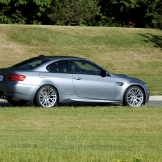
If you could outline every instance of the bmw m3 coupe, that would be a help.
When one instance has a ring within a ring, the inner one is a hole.
[[[16,106],[22,106],[26,104],[26,102],[33,102],[35,105],[43,107],[53,107],[61,103],[81,102],[88,103],[96,103],[121,104],[130,106],[135,107],[141,106],[149,101],[149,90],[146,83],[138,79],[130,77],[126,75],[122,74],[113,74],[96,64],[88,60],[81,58],[77,57],[57,56],[46,56],[40,55],[40,56],[29,59],[12,66],[4,69],[0,69],[0,98],[6,99],[11,105]]]

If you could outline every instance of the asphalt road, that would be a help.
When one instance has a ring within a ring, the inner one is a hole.
[[[152,101],[148,101],[150,102],[145,105],[147,106],[162,106],[162,100],[158,100],[154,101],[156,100],[150,100]],[[0,99],[0,107],[1,107],[8,106],[6,107],[11,106],[11,105],[5,100]],[[32,103],[27,103],[27,106],[32,106]]]
[[[150,102],[145,105],[149,106],[162,106],[162,101],[149,101]]]

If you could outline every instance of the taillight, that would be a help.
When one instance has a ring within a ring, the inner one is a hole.
[[[12,81],[25,81],[23,80],[27,77],[22,75],[16,74],[8,74],[7,76],[7,80],[8,79]]]

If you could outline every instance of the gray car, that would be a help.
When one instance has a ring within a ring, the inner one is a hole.
[[[40,56],[29,59],[8,68],[0,69],[0,98],[6,99],[11,105],[18,106],[22,106],[26,104],[26,102],[33,102],[35,105],[45,107],[52,107],[58,104],[63,103],[82,102],[86,103],[90,103],[121,104],[130,106],[135,107],[141,106],[149,101],[149,90],[145,82],[135,78],[129,77],[123,74],[112,74],[96,64],[88,60],[81,58],[76,57],[58,56],[46,56],[40,55]]]

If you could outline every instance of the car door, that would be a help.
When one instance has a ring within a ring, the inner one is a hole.
[[[49,71],[48,76],[49,80],[52,84],[53,85],[58,89],[60,95],[61,94],[75,94],[75,92],[72,79],[72,75],[70,67],[67,61],[63,60],[58,61],[54,62],[47,66],[47,70]]]
[[[73,82],[75,90],[76,95],[79,97],[83,98],[96,99],[104,100],[115,99],[116,85],[114,82],[113,77],[109,76],[102,76],[102,69],[96,65],[90,62],[83,60],[77,60],[73,61],[69,61],[73,74]]]

